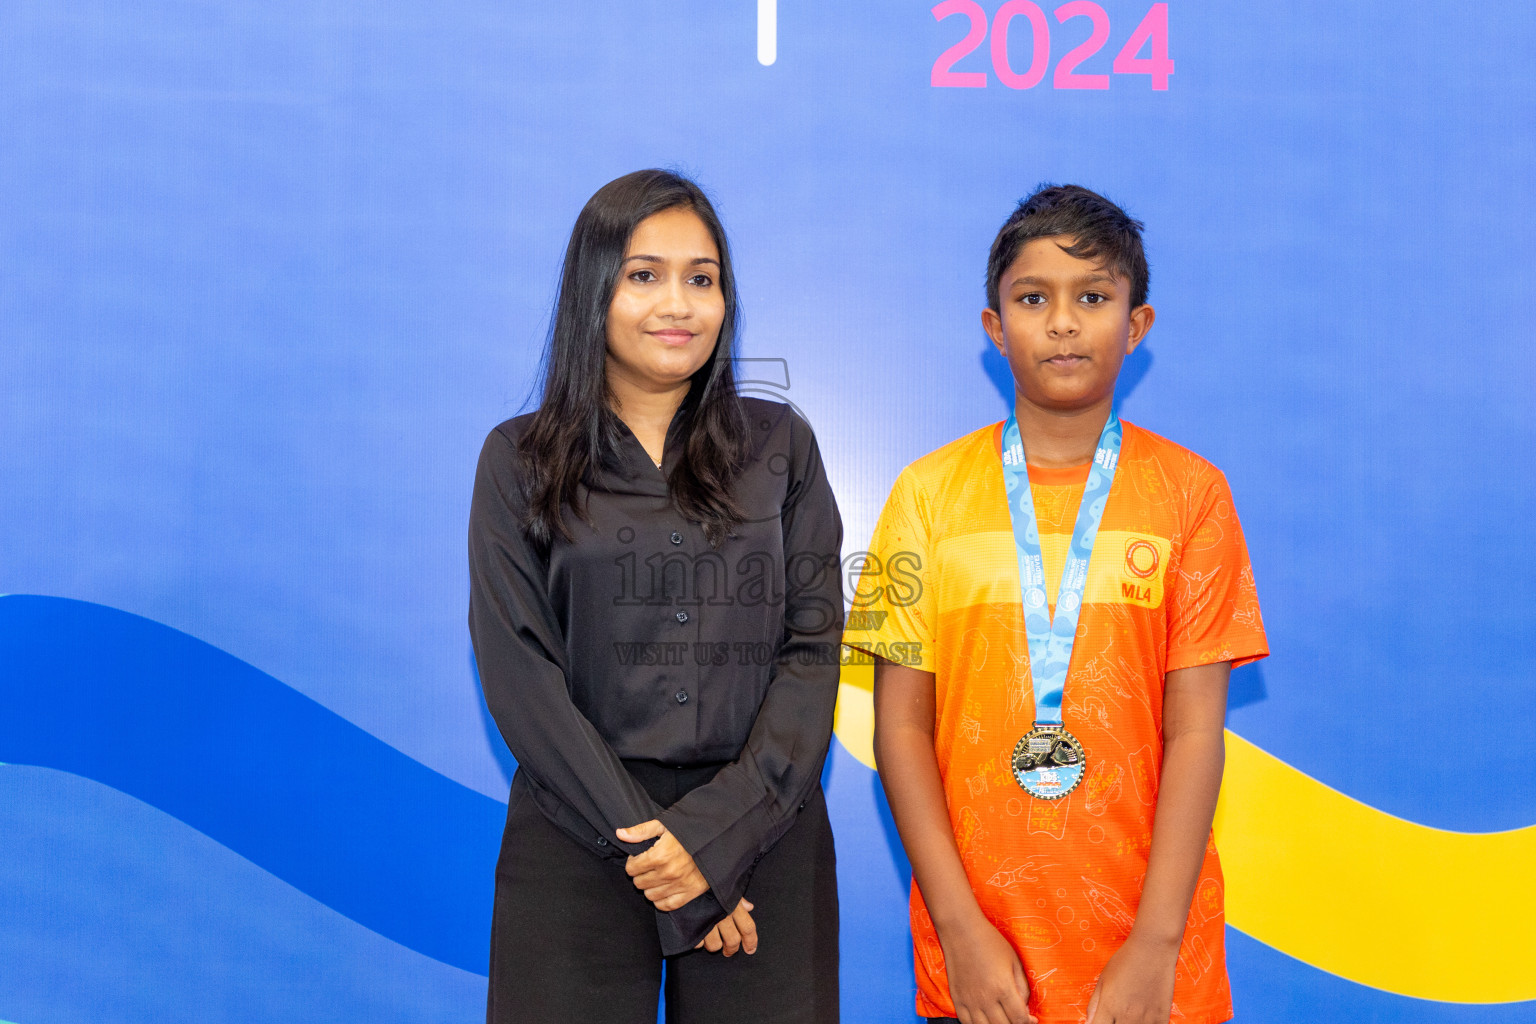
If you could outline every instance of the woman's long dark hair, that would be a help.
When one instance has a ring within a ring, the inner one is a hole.
[[[748,424],[731,368],[739,302],[725,232],[709,200],[696,183],[672,172],[653,169],[634,172],[612,181],[592,196],[578,216],[566,252],[555,313],[545,358],[543,400],[519,442],[528,508],[527,529],[533,541],[546,548],[556,534],[572,539],[562,511],[568,506],[581,519],[587,519],[582,487],[592,485],[599,467],[618,465],[622,423],[611,408],[606,372],[608,314],[629,241],[641,220],[676,207],[692,210],[708,228],[720,254],[719,276],[725,307],[718,340],[709,360],[692,376],[677,436],[684,448],[667,482],[672,500],[686,518],[701,523],[711,544],[717,547],[744,515],[730,493],[730,485],[745,459]]]

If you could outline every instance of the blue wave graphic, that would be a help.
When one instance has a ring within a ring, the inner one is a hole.
[[[486,978],[412,951],[337,913],[182,822],[108,786],[51,768],[0,766],[0,1017],[25,1024],[259,1024],[317,1022],[384,1024],[467,1024],[485,1018]]]
[[[0,607],[0,762],[48,767],[83,776],[124,792],[182,821],[345,916],[411,949],[447,964],[484,975],[487,969],[493,871],[506,806],[440,775],[263,672],[204,642],[151,620],[95,604],[52,597],[6,596]]]
[[[505,806],[441,776],[257,669],[202,641],[150,620],[98,605],[56,597],[0,596],[0,761],[62,770],[125,793],[168,814],[360,925],[443,964],[485,975],[494,866]],[[215,913],[156,916],[173,888],[193,894],[221,862],[108,801],[100,809],[79,789],[21,801],[82,848],[71,855],[52,838],[23,864],[14,845],[22,827],[7,818],[11,848],[0,890],[26,893],[31,902],[0,899],[1,935],[39,956],[56,954],[29,989],[0,992],[12,1017],[19,997],[33,1020],[63,1019],[57,981],[78,958],[83,974],[101,971],[100,952],[108,948],[154,991],[125,1006],[124,986],[106,977],[88,991],[92,1020],[178,1019],[153,1008],[192,1006],[215,990],[238,993],[228,1019],[260,1019],[284,997],[359,1008],[355,1019],[384,1019],[369,1001],[393,984],[408,984],[431,1019],[469,1019],[483,995],[337,931],[226,865],[216,889],[232,888]],[[891,866],[842,873],[845,1018],[851,1021],[909,1020],[912,981],[905,925],[905,868],[876,776],[834,745],[828,795],[842,863]],[[1512,1024],[1536,1019],[1531,1004],[1467,1006],[1406,999],[1332,977],[1229,929],[1229,957],[1239,1021],[1257,1024],[1312,1017],[1401,1024]],[[49,878],[77,907],[67,929],[57,919],[68,900],[38,895]],[[121,862],[142,864],[141,892],[124,893]],[[245,921],[226,910],[243,899],[254,916]],[[272,933],[263,947],[248,938],[262,926]],[[191,959],[204,967],[172,983]],[[267,958],[252,960],[251,948],[270,948]],[[139,851],[124,861],[125,843]]]

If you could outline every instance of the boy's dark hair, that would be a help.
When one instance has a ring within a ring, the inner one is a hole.
[[[1072,245],[1061,247],[1069,255],[1099,264],[1126,278],[1131,287],[1130,306],[1133,310],[1147,302],[1149,271],[1141,236],[1143,223],[1128,216],[1118,205],[1081,185],[1042,185],[1022,201],[1000,229],[992,245],[987,266],[987,302],[994,311],[1000,309],[1000,280],[1028,242],[1043,237],[1066,236],[1076,239]]]

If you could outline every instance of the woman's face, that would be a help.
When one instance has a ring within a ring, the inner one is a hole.
[[[720,281],[719,253],[709,229],[695,212],[686,208],[673,208],[653,215],[640,222],[630,238],[607,318],[607,371],[611,383],[620,383],[652,392],[671,391],[684,384],[703,366],[714,350],[726,309]]]

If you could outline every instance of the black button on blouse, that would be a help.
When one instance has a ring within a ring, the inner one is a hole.
[[[515,441],[532,417],[517,417],[491,431],[479,459],[470,520],[470,628],[486,702],[542,810],[569,834],[616,857],[643,849],[614,839],[614,830],[659,817],[693,857],[712,890],[674,913],[656,913],[665,954],[690,950],[741,896],[754,863],[788,828],[819,777],[831,732],[843,614],[839,567],[842,525],[811,428],[786,405],[746,398],[752,455],[731,491],[747,516],[717,550],[669,501],[666,480],[681,454],[669,437],[661,470],[626,431],[620,466],[601,471],[587,494],[589,523],[567,513],[574,541],[556,540],[547,554],[536,550],[522,530],[523,499]],[[658,807],[620,760],[636,758],[679,767],[725,764],[712,780],[667,808]]]

